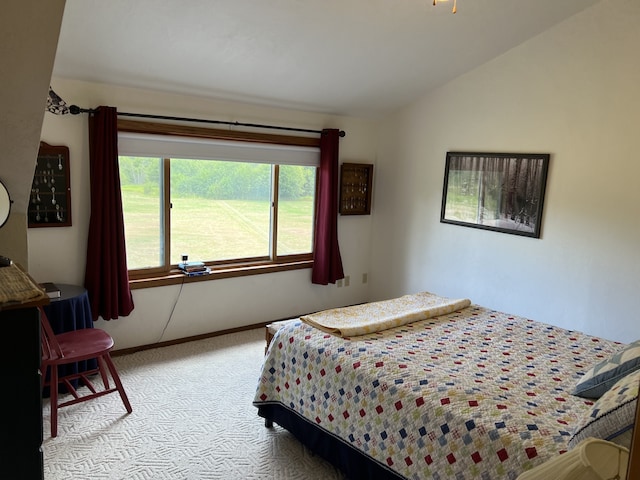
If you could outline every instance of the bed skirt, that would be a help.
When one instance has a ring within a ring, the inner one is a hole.
[[[306,447],[315,454],[323,458],[336,467],[351,480],[366,480],[374,478],[378,480],[403,480],[403,478],[382,464],[365,455],[335,436],[311,423],[303,417],[279,404],[263,404],[258,406],[258,415],[279,425],[290,432]]]

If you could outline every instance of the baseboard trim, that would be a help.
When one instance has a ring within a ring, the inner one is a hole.
[[[264,327],[271,322],[264,322],[235,328],[222,330],[200,335],[192,336],[161,342],[116,350],[111,351],[112,357],[134,353],[151,349],[165,347],[210,338],[227,334],[235,333]]]
[[[153,344],[149,344],[115,350],[110,353],[112,357],[134,353],[151,349],[165,347],[193,341],[201,340],[218,336],[250,330],[258,328],[265,328],[268,324],[295,317],[285,317],[280,319],[257,323],[245,326],[222,330],[194,336],[185,337],[168,341],[160,342]]]

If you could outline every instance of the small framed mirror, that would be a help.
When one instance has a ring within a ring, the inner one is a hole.
[[[8,220],[11,208],[11,201],[8,190],[2,181],[0,179],[0,227],[2,227]]]

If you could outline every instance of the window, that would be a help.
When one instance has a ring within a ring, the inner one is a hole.
[[[124,215],[128,268],[136,274],[157,276],[176,267],[185,253],[191,261],[202,261],[215,268],[232,265],[280,264],[287,261],[312,258],[316,189],[316,177],[320,149],[314,147],[119,132],[119,163]]]

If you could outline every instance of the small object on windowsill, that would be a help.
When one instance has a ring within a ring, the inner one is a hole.
[[[209,275],[210,273],[210,268],[208,267],[204,267],[203,269],[193,270],[182,270],[184,274],[190,277],[197,276],[205,275]]]
[[[205,266],[204,262],[198,261],[191,261],[189,262],[183,262],[178,264],[178,268],[184,271],[191,269],[196,269],[200,268],[201,269],[205,268]]]
[[[45,292],[50,299],[55,299],[60,297],[61,293],[59,288],[55,283],[49,282],[46,282],[38,284],[45,290]]]
[[[209,274],[210,270],[203,262],[195,261],[185,262],[178,264],[179,269],[188,276],[193,276]]]

